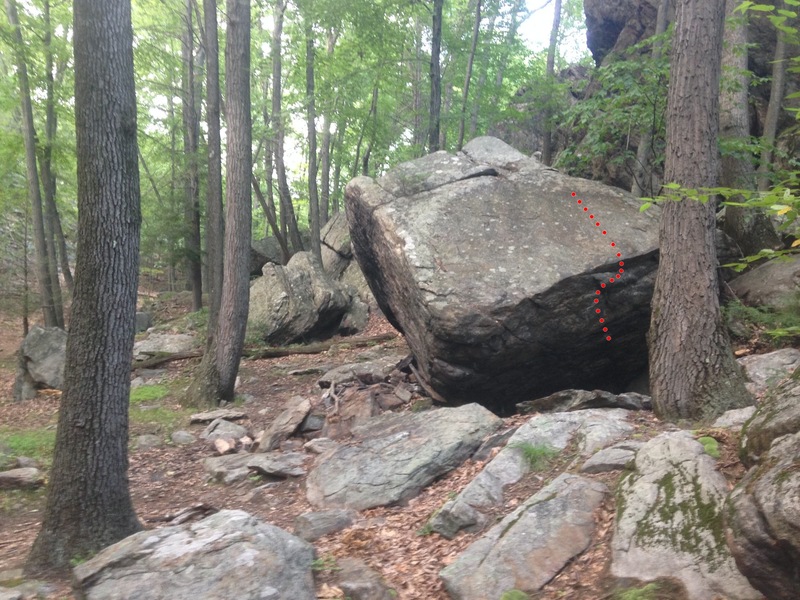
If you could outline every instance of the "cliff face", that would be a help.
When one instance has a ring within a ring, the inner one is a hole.
[[[659,0],[584,0],[584,8],[587,30],[587,45],[597,65],[601,65],[608,54],[619,54],[629,47],[645,39],[654,33]]]

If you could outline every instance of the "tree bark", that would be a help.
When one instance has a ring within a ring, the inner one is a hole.
[[[183,62],[183,88],[182,107],[184,154],[186,165],[186,171],[184,175],[185,244],[187,271],[187,284],[192,293],[192,311],[199,311],[202,307],[202,269],[199,194],[198,147],[199,133],[199,118],[197,107],[195,76],[193,12],[191,0],[185,0],[185,30],[182,44]]]
[[[733,356],[719,309],[715,233],[715,203],[713,199],[705,203],[683,196],[679,200],[667,202],[662,213],[660,231],[660,262],[654,291],[649,339],[651,393],[656,413],[664,419],[710,419],[729,409],[748,405],[753,401],[744,386],[742,373]],[[725,0],[678,0],[668,101],[665,179],[686,188],[700,190],[715,186],[719,165],[717,142],[718,137],[720,64]]]
[[[19,22],[16,0],[5,0],[5,6],[12,32],[20,94],[22,121],[22,128],[25,151],[29,198],[32,206],[33,230],[34,245],[36,254],[36,270],[39,287],[41,307],[45,326],[50,327],[58,326],[58,320],[55,309],[46,240],[42,199],[36,156],[36,135],[34,125],[29,81],[24,50],[25,46]]]
[[[243,349],[249,305],[249,267],[251,228],[252,125],[251,116],[250,79],[250,0],[227,0],[226,85],[226,114],[228,137],[226,160],[226,216],[223,282],[219,318],[211,346],[207,350],[190,387],[182,401],[186,406],[217,405],[221,400],[230,401],[234,398],[234,387]]]
[[[786,65],[786,33],[778,31],[774,58],[769,100],[762,138],[762,149],[758,171],[759,176],[757,188],[761,191],[768,191],[771,185],[771,181],[769,177],[773,154],[772,148],[775,142],[779,117],[785,93]],[[776,9],[783,9],[783,2],[775,1]]]
[[[208,332],[215,331],[219,314],[222,292],[224,246],[224,230],[222,184],[220,102],[218,25],[216,0],[203,0],[207,62],[206,118],[208,131],[207,136],[207,152],[208,170],[206,188],[206,249],[208,269],[209,311]]]
[[[748,58],[747,21],[746,13],[741,15],[734,14],[734,10],[740,2],[736,0],[726,0],[726,20],[722,61],[722,74],[730,73],[732,81],[722,87],[720,97],[720,142],[730,141],[747,142],[750,136],[750,119],[748,103],[749,73],[747,69]],[[782,244],[769,218],[763,211],[739,206],[725,206],[724,230],[738,245],[744,255],[753,255],[765,248],[778,249]],[[748,190],[756,190],[754,166],[749,152],[738,150],[725,153],[721,161],[720,186]],[[740,196],[732,198],[733,201],[742,201]]]
[[[445,0],[433,0],[433,10],[431,40],[430,81],[431,90],[430,95],[430,107],[428,145],[430,154],[439,150],[441,106],[442,99],[441,88],[441,66],[440,62],[442,30],[443,6]]]
[[[558,42],[558,35],[560,27],[562,5],[561,0],[555,0],[554,13],[554,17],[551,32],[546,64],[546,79],[550,85],[555,83],[555,75],[554,70],[555,62],[555,58]],[[549,107],[544,113],[544,128],[542,146],[542,163],[548,166],[552,164],[552,137],[553,125],[551,121],[552,116]]]
[[[474,61],[480,32],[481,14],[481,0],[476,0],[475,17],[471,46],[466,69],[465,80],[462,92],[462,103],[459,126],[457,149],[460,150],[463,146],[465,132],[467,109],[467,105]]]
[[[320,153],[320,221],[322,227],[329,220],[330,210],[330,191],[331,151],[332,134],[331,129],[332,123],[331,116],[334,112],[338,103],[338,91],[333,101],[324,112],[323,116],[322,131],[322,139]],[[327,55],[330,62],[333,55],[338,37],[338,33],[332,29],[328,31],[327,44]]]
[[[133,509],[128,486],[128,403],[130,387],[130,360],[134,338],[137,293],[140,219],[135,87],[134,80],[130,0],[74,0],[74,56],[79,218],[75,293],[66,352],[65,388],[62,396],[52,469],[42,527],[27,562],[28,573],[51,569],[68,570],[71,559],[85,558],[141,529]]]
[[[305,26],[306,74],[307,124],[308,146],[308,169],[307,173],[309,200],[309,214],[311,234],[311,249],[313,257],[322,265],[320,234],[320,206],[317,183],[318,166],[317,161],[317,143],[315,93],[315,55],[313,21],[311,15],[307,15]]]
[[[488,64],[489,52],[483,52],[480,58],[480,73],[473,100],[470,118],[470,124],[469,135],[471,139],[476,136],[478,128],[478,119],[481,108],[481,99],[488,75]],[[491,15],[487,29],[486,39],[492,41],[498,15],[497,10],[494,10]]]

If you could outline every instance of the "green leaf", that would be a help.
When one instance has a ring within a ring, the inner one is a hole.
[[[797,16],[797,12],[792,11],[783,9],[779,9],[778,8],[777,13],[788,18],[796,18]]]
[[[639,209],[640,212],[644,212],[645,211],[652,206],[652,203],[648,202],[647,202],[643,204],[642,204]]]

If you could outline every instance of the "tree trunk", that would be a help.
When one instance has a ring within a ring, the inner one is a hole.
[[[278,183],[278,189],[280,198],[281,220],[285,227],[294,252],[302,251],[303,247],[293,207],[286,173],[284,155],[284,146],[285,130],[282,112],[282,40],[283,22],[288,0],[275,0],[275,11],[273,15],[274,26],[271,44],[273,92],[272,99],[272,127],[275,140],[273,156]]]
[[[379,84],[376,82],[373,89],[369,115],[365,124],[365,129],[369,128],[369,140],[362,161],[362,175],[368,175],[369,169],[369,161],[376,137],[377,127],[377,112],[379,92]]]
[[[208,170],[206,188],[206,249],[208,269],[209,310],[208,333],[215,331],[220,307],[222,292],[224,241],[224,229],[222,187],[219,67],[219,52],[217,10],[217,0],[203,0],[207,62],[207,103],[206,115],[208,132],[207,137],[207,148]]]
[[[227,0],[227,37],[225,57],[226,63],[226,115],[228,138],[226,160],[226,191],[225,246],[222,295],[218,322],[211,346],[206,352],[182,403],[193,406],[210,405],[233,400],[235,382],[243,349],[249,305],[249,267],[251,228],[252,131],[250,89],[250,0]]]
[[[322,139],[320,153],[320,221],[322,227],[329,220],[330,210],[330,192],[331,148],[332,135],[331,128],[331,115],[336,109],[338,102],[338,92],[332,104],[324,111],[322,127]],[[327,54],[329,62],[333,55],[338,34],[333,30],[329,30],[327,40]]]
[[[488,64],[489,52],[483,52],[480,58],[480,73],[478,82],[475,92],[471,110],[469,136],[471,140],[476,136],[478,128],[478,119],[481,107],[481,98],[486,82],[488,75]],[[498,15],[496,10],[493,11],[487,28],[486,39],[491,41],[493,38]]]
[[[652,175],[649,166],[652,142],[655,133],[656,125],[655,113],[653,120],[647,129],[643,131],[637,149],[637,155],[634,169],[631,193],[638,197],[642,196],[645,192],[652,195]],[[655,33],[656,36],[662,35],[666,30],[668,23],[668,14],[671,0],[661,0],[658,10]],[[659,41],[654,43],[652,53],[653,61],[657,62],[660,58],[662,53],[662,43]],[[746,67],[746,54],[745,56],[745,69]]]
[[[186,27],[182,44],[183,62],[183,86],[182,108],[184,151],[186,170],[184,177],[185,211],[185,247],[187,266],[187,284],[192,293],[192,311],[199,311],[202,307],[202,268],[199,199],[199,175],[197,158],[199,134],[199,116],[197,110],[195,75],[193,14],[191,0],[186,0],[185,9]]]
[[[27,562],[28,573],[51,569],[68,570],[72,559],[83,559],[141,529],[130,498],[128,480],[128,406],[130,386],[130,360],[134,338],[138,275],[140,215],[136,131],[136,104],[134,80],[130,0],[74,0],[74,59],[79,211],[76,286],[66,353],[65,388],[62,396],[54,455],[42,527]]]
[[[251,184],[264,213],[268,223],[274,234],[281,248],[282,254],[285,257],[292,256],[285,239],[281,234],[275,211],[274,205],[268,203],[261,189],[258,181],[254,174],[251,177]],[[285,262],[289,262],[287,258]]]
[[[414,19],[415,28],[414,33],[414,59],[412,65],[411,79],[413,99],[413,137],[412,142],[415,147],[414,156],[420,156],[424,154],[426,137],[427,132],[424,122],[424,112],[425,114],[423,87],[423,21],[419,16],[415,16]]]
[[[22,36],[15,0],[5,0],[5,6],[12,32],[20,92],[23,136],[24,140],[29,197],[32,208],[34,245],[36,253],[36,270],[39,286],[41,307],[45,326],[50,327],[58,326],[58,320],[55,309],[44,225],[44,218],[36,155],[36,135],[34,127],[30,89],[24,50],[25,46]]]
[[[748,57],[747,48],[747,14],[734,15],[734,10],[738,4],[739,0],[727,0],[725,34],[722,58],[722,74],[731,73],[734,80],[722,87],[720,97],[720,139],[722,143],[728,140],[744,143],[750,138],[750,126],[748,99],[749,78],[747,68]],[[763,211],[739,206],[725,206],[724,230],[738,245],[744,255],[753,255],[765,248],[778,249],[782,244],[769,218]],[[755,190],[755,173],[751,155],[744,151],[730,151],[722,156],[720,180],[720,186],[725,187],[750,190]],[[734,197],[732,201],[741,201],[742,197]]]
[[[333,191],[332,198],[332,204],[331,209],[333,214],[337,214],[340,210],[341,198],[341,181],[342,159],[338,158],[334,163]],[[337,125],[337,132],[334,145],[334,152],[336,156],[341,155],[344,142],[344,138],[347,124],[344,122]]]
[[[459,126],[457,149],[460,150],[463,146],[466,123],[467,105],[474,61],[480,32],[481,14],[481,0],[477,0],[475,11],[475,20],[473,30],[472,41],[466,69],[465,81],[462,93],[462,103]]]
[[[742,373],[733,356],[720,313],[715,246],[715,203],[712,199],[705,203],[683,196],[680,200],[666,202],[661,218],[660,235],[660,262],[654,291],[649,339],[651,393],[656,413],[664,419],[710,419],[729,409],[748,405],[753,401],[744,386]],[[725,0],[678,0],[668,101],[665,179],[684,188],[699,189],[714,187],[717,178],[719,162],[717,144],[718,137],[720,64]]]
[[[308,174],[309,212],[312,256],[322,265],[320,231],[320,208],[317,184],[317,174],[318,170],[317,157],[316,109],[314,96],[315,90],[315,76],[314,69],[315,55],[313,21],[311,16],[307,14],[305,26],[306,70],[307,125],[308,143]]]
[[[436,152],[439,148],[441,107],[441,66],[440,62],[442,29],[443,8],[444,0],[433,0],[433,9],[431,42],[430,77],[431,90],[430,95],[430,108],[428,144],[430,153]]]
[[[758,185],[759,191],[768,191],[771,185],[770,173],[773,154],[772,149],[775,142],[779,117],[785,93],[786,55],[786,33],[778,31],[773,67],[769,101],[762,138],[762,149],[758,171],[759,176]],[[776,9],[783,9],[783,2],[775,1]]]
[[[554,13],[554,17],[551,32],[546,64],[546,79],[551,86],[555,81],[555,58],[558,42],[558,35],[560,27],[562,5],[561,0],[555,0]],[[552,164],[552,133],[553,127],[551,110],[548,107],[544,112],[544,128],[542,146],[542,163],[548,166]]]

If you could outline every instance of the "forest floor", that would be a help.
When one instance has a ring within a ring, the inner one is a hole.
[[[319,598],[344,598],[335,589],[335,558],[360,557],[382,574],[386,582],[396,589],[401,600],[448,600],[437,573],[477,538],[477,534],[461,534],[452,541],[427,532],[424,527],[431,515],[475,476],[485,464],[470,460],[433,484],[406,505],[366,510],[357,526],[314,542],[320,567],[316,574]],[[252,493],[263,482],[253,478],[230,487],[208,482],[201,461],[215,452],[202,441],[186,446],[167,445],[149,450],[130,449],[130,487],[137,515],[145,528],[163,527],[166,518],[184,508],[201,503],[220,509],[241,509],[292,532],[296,516],[312,510],[305,497],[304,478],[290,478],[264,492]],[[283,408],[292,395],[318,396],[317,375],[289,375],[291,371],[316,367],[331,367],[353,362],[363,350],[340,345],[322,354],[242,361],[238,393],[250,399],[238,407],[246,411],[249,419],[243,422],[253,433],[265,428]],[[23,447],[49,470],[60,394],[41,391],[35,399],[15,404],[11,396],[14,374],[14,354],[21,341],[19,324],[0,318],[0,441]],[[614,504],[612,495],[596,515],[598,527],[590,548],[564,568],[533,600],[577,599],[594,600],[613,598],[613,584],[609,575],[610,543],[614,520]],[[39,529],[44,502],[44,489],[31,492],[0,491],[0,573],[21,567]],[[146,406],[131,406],[131,441],[141,434],[154,433],[168,439],[171,432],[181,428],[199,435],[203,425],[189,425],[189,411],[178,405],[177,396],[185,389],[198,359],[166,363],[162,381],[170,393]],[[531,474],[510,489],[499,517],[512,511],[518,504],[554,478],[568,465],[570,457],[562,455],[541,472]],[[736,439],[721,443],[723,471],[733,484],[744,472],[735,455]],[[633,417],[639,439],[651,438],[666,429],[651,413],[643,412]],[[62,600],[73,598],[67,578],[48,581],[47,598]],[[180,316],[186,307],[179,300],[163,303],[156,322]],[[393,331],[385,319],[373,316],[365,336]],[[374,347],[396,353],[407,349],[402,335]],[[620,474],[612,473],[597,477],[613,488]],[[529,417],[506,418],[507,424],[521,423]],[[672,592],[657,598],[683,598]]]

